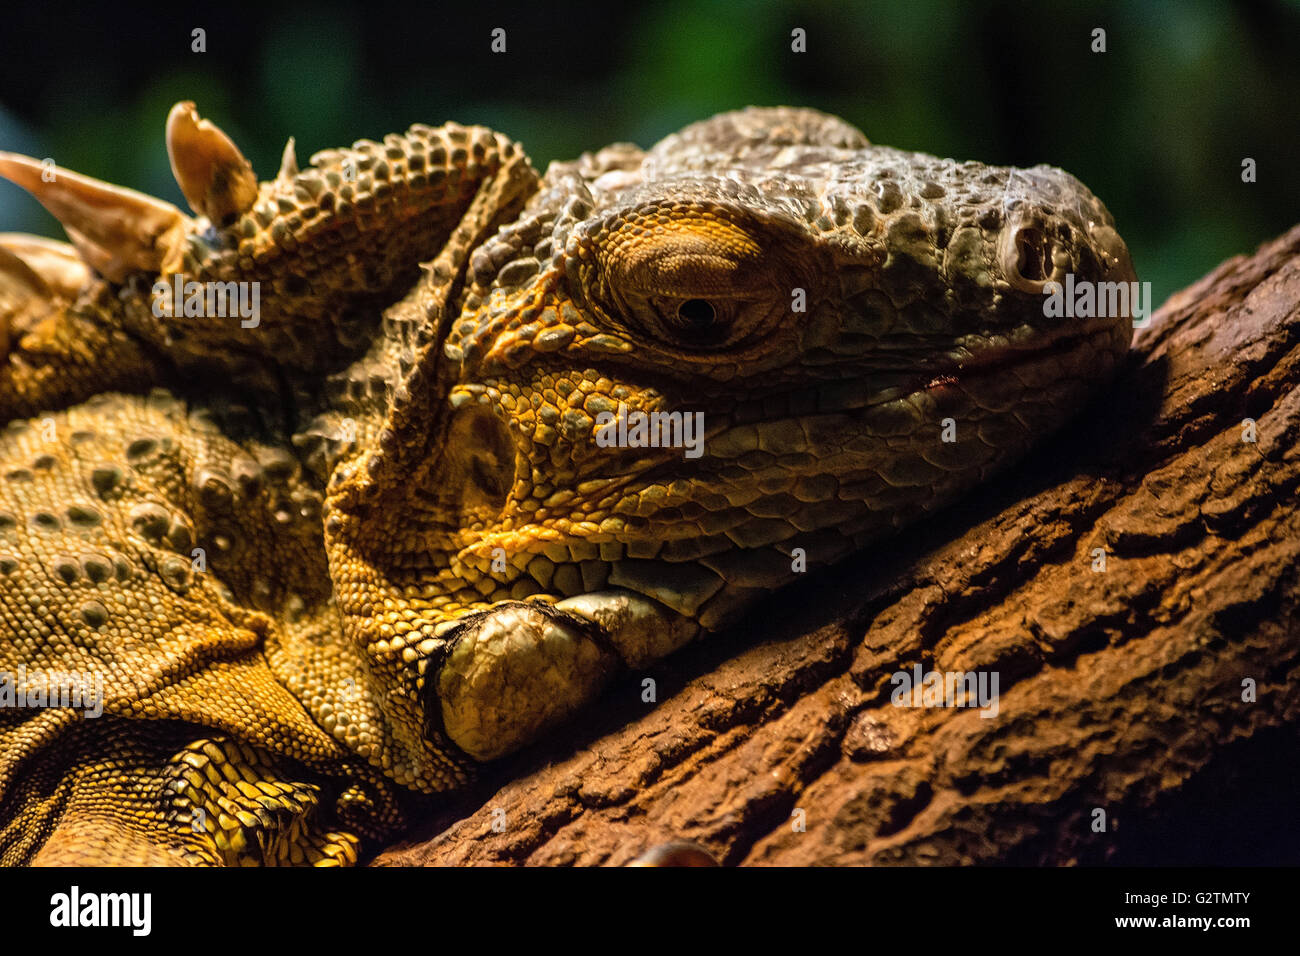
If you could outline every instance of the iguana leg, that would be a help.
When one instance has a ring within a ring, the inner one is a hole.
[[[576,596],[553,604],[506,601],[469,617],[447,636],[451,644],[438,673],[437,690],[443,727],[449,738],[469,755],[481,761],[502,756],[538,738],[548,728],[566,719],[594,698],[614,675],[623,669],[642,667],[669,654],[694,638],[700,629],[692,620],[634,592],[619,589]]]

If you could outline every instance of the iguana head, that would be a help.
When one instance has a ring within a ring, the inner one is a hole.
[[[993,168],[875,147],[838,119],[806,110],[750,109],[691,126],[646,152],[619,145],[551,168],[521,214],[457,260],[445,256],[430,268],[423,318],[439,329],[398,389],[384,426],[334,471],[325,529],[340,607],[360,640],[399,671],[432,718],[465,750],[480,758],[506,752],[591,694],[610,666],[602,650],[579,651],[573,617],[591,620],[624,665],[659,657],[700,631],[722,628],[770,590],[934,509],[1003,466],[1066,419],[1124,353],[1131,336],[1129,306],[1096,318],[1051,318],[1047,283],[1129,283],[1134,270],[1107,211],[1077,180],[1058,170]],[[508,607],[511,601],[550,602],[568,622]]]
[[[452,511],[446,541],[462,576],[492,575],[503,591],[528,587],[565,596],[610,586],[638,591],[713,629],[767,589],[791,579],[802,566],[832,561],[865,540],[928,512],[1007,462],[1064,420],[1125,349],[1131,334],[1129,311],[1100,318],[1046,318],[1046,282],[1130,282],[1135,274],[1103,205],[1071,175],[1046,167],[1022,170],[956,163],[869,145],[859,132],[835,118],[805,110],[753,109],[692,125],[645,153],[623,145],[553,167],[521,217],[474,251],[438,356],[448,405],[446,459],[412,495],[439,489]]]

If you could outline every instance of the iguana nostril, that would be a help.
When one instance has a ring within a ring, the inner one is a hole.
[[[1016,270],[1020,277],[1031,282],[1041,282],[1046,280],[1052,272],[1051,251],[1046,237],[1042,231],[1033,227],[1018,229],[1015,239],[1018,256]]]
[[[1047,283],[1061,280],[1071,264],[1070,240],[1053,238],[1041,217],[1036,215],[1016,216],[1001,232],[998,238],[997,256],[1003,277],[1015,289],[1035,295],[1042,294]]]
[[[712,327],[716,319],[716,313],[711,303],[703,299],[688,299],[681,303],[677,311],[678,316],[688,328],[694,331],[704,331]]]

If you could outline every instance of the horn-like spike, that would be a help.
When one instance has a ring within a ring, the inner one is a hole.
[[[48,285],[28,263],[13,252],[0,245],[0,303],[7,298],[26,298],[34,296],[48,296],[50,290]]]
[[[289,137],[282,155],[282,159],[277,179],[283,181],[287,181],[298,175],[299,169],[295,149],[295,141],[293,137]]]
[[[166,127],[166,143],[174,177],[192,208],[220,227],[251,208],[258,194],[258,184],[252,166],[226,134],[212,122],[200,118],[192,101],[176,103],[169,114]]]
[[[23,320],[29,314],[32,303],[48,301],[51,296],[50,286],[28,263],[15,253],[0,244],[0,360],[8,355],[11,342],[21,337],[25,330]]]
[[[64,230],[83,261],[91,268],[114,281],[124,281],[126,274],[133,270],[114,262],[112,254],[89,239],[78,230],[65,224]]]
[[[0,233],[0,249],[22,261],[50,290],[67,298],[74,298],[90,281],[90,272],[75,248],[67,243],[22,233]]]
[[[171,204],[139,192],[88,177],[14,153],[0,152],[0,174],[28,191],[60,221],[85,261],[110,280],[120,282],[133,271],[159,272],[172,261],[179,262],[183,234],[190,220]]]
[[[67,244],[24,234],[0,234],[0,360],[7,355],[11,344],[22,339],[39,321],[46,318],[53,302],[59,299],[70,300],[76,296],[89,279],[89,271],[72,247]]]

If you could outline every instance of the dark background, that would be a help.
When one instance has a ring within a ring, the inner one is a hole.
[[[810,105],[842,115],[880,144],[999,164],[1052,163],[1073,172],[1108,204],[1157,303],[1229,255],[1248,251],[1300,220],[1300,4],[1297,0],[977,3],[906,0],[900,3],[662,0],[635,9],[615,0],[600,5],[451,3],[313,2],[281,9],[233,0],[187,11],[26,2],[6,11],[0,35],[0,146],[164,197],[187,209],[168,172],[163,123],[171,103],[188,98],[235,139],[263,179],[274,175],[286,136],[295,135],[301,162],[316,150],[404,129],[413,122],[483,123],[519,139],[539,166],[623,139],[646,146],[689,121],[748,104]],[[7,184],[0,186],[0,229],[60,235],[59,227],[38,205]],[[1258,160],[1258,182],[1241,182],[1242,157]],[[491,29],[507,30],[507,53],[489,51]],[[790,30],[806,29],[808,52],[791,53]],[[1107,53],[1091,53],[1091,30],[1107,30]],[[191,53],[191,29],[206,29],[207,52]]]
[[[282,9],[233,0],[187,12],[25,1],[0,16],[0,146],[185,204],[170,175],[163,140],[164,118],[175,100],[191,99],[236,140],[263,179],[274,175],[286,136],[295,135],[301,162],[318,149],[449,119],[492,126],[522,141],[538,166],[622,139],[646,145],[689,122],[747,104],[807,104],[841,115],[878,143],[999,164],[1051,163],[1071,170],[1107,202],[1157,303],[1231,255],[1245,253],[1300,220],[1300,0],[1169,0],[952,3],[935,0],[841,3],[782,0],[659,0],[637,9],[609,0],[598,6],[469,3],[313,2]],[[1295,859],[1295,832],[1276,829],[1295,801],[1297,742],[1280,734],[1241,744],[1192,787],[1180,807],[1162,806],[1120,846],[1114,862],[1281,862]],[[62,235],[56,222],[17,188],[0,182],[0,229]],[[806,29],[808,52],[791,53],[790,30]],[[489,51],[494,27],[507,29],[507,53]],[[1258,182],[1241,182],[1242,158],[1257,159]],[[1091,53],[1091,30],[1107,31],[1107,53]],[[191,52],[193,28],[206,29],[206,53]]]

